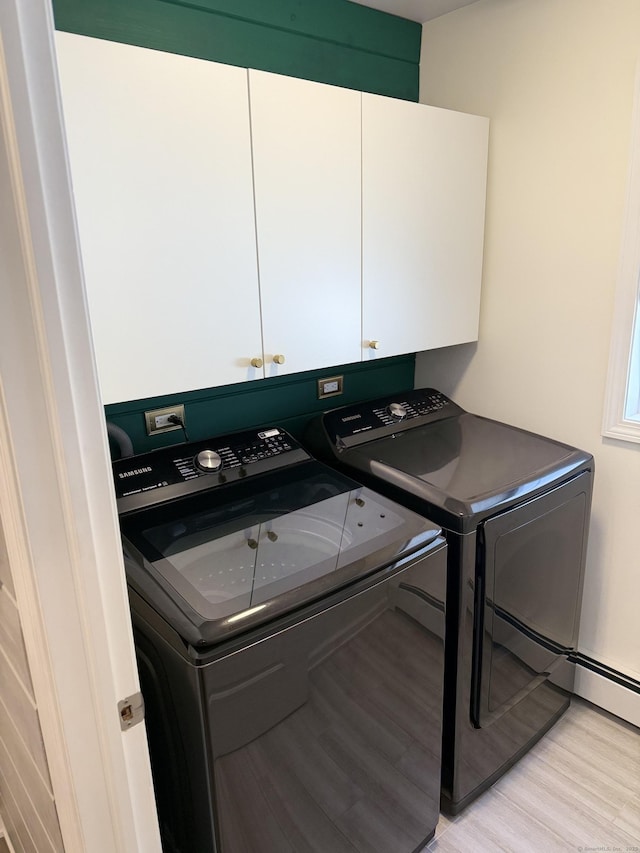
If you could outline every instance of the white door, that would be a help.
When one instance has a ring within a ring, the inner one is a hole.
[[[0,234],[0,303],[9,310],[0,310],[0,508],[51,781],[65,851],[76,853],[159,853],[160,847],[144,723],[121,731],[118,703],[139,690],[105,428],[93,357],[67,171],[53,45],[53,24],[50,0],[4,0],[0,5]],[[20,826],[20,839],[29,838],[29,826]]]
[[[263,377],[263,370],[251,367],[251,360],[262,355],[256,255],[247,82],[247,70],[177,55],[66,33],[56,33],[67,137],[87,290],[103,401],[109,403],[176,393]]]
[[[360,174],[360,92],[252,70],[249,74],[254,167],[255,195],[266,376],[272,376],[360,360],[361,315],[360,272],[361,189]],[[278,365],[276,356],[283,356],[284,362]]]
[[[400,354],[477,340],[483,249],[488,130],[489,119],[364,93],[363,98],[362,157],[363,179],[363,318],[364,358]],[[368,348],[371,341],[378,341],[378,349]]]

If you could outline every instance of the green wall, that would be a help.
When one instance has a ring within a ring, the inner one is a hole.
[[[250,67],[408,100],[418,101],[421,25],[343,0],[136,0],[53,0],[56,29],[246,67]],[[180,430],[148,438],[144,426],[143,411],[180,402],[185,403],[185,418],[190,440],[245,427],[279,422],[298,436],[311,415],[324,409],[413,387],[414,354],[246,383],[106,406],[106,418],[124,428],[132,438],[136,453],[183,440]],[[316,379],[338,373],[345,375],[344,395],[318,402]]]
[[[418,101],[421,24],[342,0],[180,0],[53,0],[56,29],[247,67],[251,67],[345,87]]]
[[[133,440],[136,452],[142,452],[183,440],[182,432],[178,430],[151,437],[146,436],[142,412],[180,402],[185,403],[185,419],[189,440],[196,440],[242,428],[278,423],[300,438],[310,416],[336,406],[351,404],[365,399],[407,390],[413,387],[415,355],[381,359],[371,363],[342,365],[319,371],[313,371],[168,396],[106,406],[107,419],[125,429]],[[341,374],[345,378],[343,395],[319,401],[317,397],[317,379]]]

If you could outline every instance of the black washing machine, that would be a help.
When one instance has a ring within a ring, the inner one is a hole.
[[[152,767],[164,849],[173,853],[358,853],[413,853],[432,836],[438,819],[445,626],[446,544],[438,526],[311,458],[284,430],[275,428],[231,434],[116,461],[113,466]]]
[[[316,455],[440,525],[447,532],[448,556],[445,685],[443,728],[442,809],[456,815],[521,757],[567,709],[573,689],[575,664],[572,659],[577,645],[594,467],[593,456],[572,447],[465,411],[437,390],[421,389],[328,412],[310,425],[307,444]]]

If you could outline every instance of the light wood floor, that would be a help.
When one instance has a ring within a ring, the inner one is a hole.
[[[509,853],[562,853],[595,850],[640,853],[640,730],[577,698],[553,729],[511,770],[460,815],[452,820],[441,815],[435,837],[424,851],[441,853],[495,853],[500,850]]]

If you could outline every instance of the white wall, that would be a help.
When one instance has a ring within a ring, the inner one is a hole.
[[[624,214],[635,69],[640,53],[640,3],[635,0],[483,0],[423,26],[420,98],[422,102],[491,116],[488,195],[480,343],[422,354],[417,361],[416,384],[441,386],[465,408],[551,436],[591,451],[596,456],[596,482],[579,650],[635,678],[640,678],[640,621],[636,612],[640,598],[640,445],[602,439],[600,434],[614,294]]]

